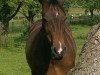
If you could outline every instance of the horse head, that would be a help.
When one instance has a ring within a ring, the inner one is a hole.
[[[65,30],[65,18],[66,20],[65,14],[62,8],[63,0],[61,4],[60,2],[59,4],[60,0],[56,1],[58,0],[48,0],[50,1],[45,0],[45,2],[43,4],[43,21],[42,25],[43,25],[46,31],[48,40],[49,40],[51,45],[51,49],[52,59],[56,59],[59,60],[63,58],[66,51],[65,36],[65,32],[64,34]]]

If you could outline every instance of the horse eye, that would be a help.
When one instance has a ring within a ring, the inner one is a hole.
[[[65,22],[67,18],[64,18],[64,20]]]
[[[43,21],[47,23],[48,21],[44,18],[43,17]]]
[[[50,42],[52,42],[52,37],[48,32],[47,36]]]

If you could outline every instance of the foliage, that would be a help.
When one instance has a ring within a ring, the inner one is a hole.
[[[100,10],[100,0],[77,0],[76,3],[83,8],[85,8],[87,10],[84,12],[88,13],[86,12],[90,12],[92,17],[93,15],[93,11],[96,10]]]
[[[78,2],[78,6],[79,5],[85,8],[90,9],[100,9],[100,1],[98,0],[78,0],[77,4]]]
[[[90,25],[94,25],[99,23],[100,21],[100,15],[95,15],[92,17],[89,15],[85,15],[76,17],[68,16],[71,18],[68,19],[71,24],[77,24],[86,25],[84,24]]]
[[[23,5],[20,12],[28,19],[29,22],[31,18],[34,19],[32,18],[36,16],[37,17],[40,15],[41,11],[41,6],[38,1],[39,0],[25,0],[24,2],[23,0]],[[32,21],[33,21],[33,20],[32,19]]]
[[[74,3],[73,0],[65,0],[64,5],[64,9],[67,14],[68,12],[68,11],[72,4]]]
[[[17,7],[19,7],[17,5],[19,4],[20,0],[15,0],[17,1],[11,0],[0,0],[0,21],[3,22],[4,20],[8,21],[6,20],[11,20],[16,14],[15,15],[16,12],[14,11],[17,11]]]
[[[23,3],[19,0],[13,1],[15,0],[0,0],[0,20],[2,27],[2,31],[0,32],[0,36],[6,38],[2,40],[4,41],[0,43],[5,43],[3,44],[7,43],[5,42],[7,39],[7,38],[9,27],[9,22],[18,12],[22,4]],[[0,38],[0,40],[1,40],[1,39]]]

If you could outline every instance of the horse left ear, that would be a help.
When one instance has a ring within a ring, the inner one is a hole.
[[[63,5],[65,0],[57,0],[62,7]]]

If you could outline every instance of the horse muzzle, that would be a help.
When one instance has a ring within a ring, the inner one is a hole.
[[[66,48],[63,48],[61,52],[58,52],[60,51],[55,48],[55,47],[51,47],[51,58],[54,60],[61,60],[64,56],[66,52]]]

